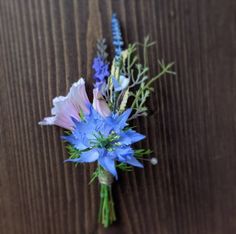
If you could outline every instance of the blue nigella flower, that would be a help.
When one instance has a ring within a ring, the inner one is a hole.
[[[110,74],[109,70],[109,66],[101,56],[98,56],[94,58],[92,68],[93,68],[95,72],[94,77],[95,83],[95,87],[101,89],[102,85],[105,84],[106,80],[106,79]]]
[[[127,123],[126,123],[131,113],[131,109],[126,110],[125,112],[120,115],[116,114],[112,114],[108,117],[102,117],[91,107],[90,115],[84,116],[83,121],[78,121],[72,117],[76,127],[73,130],[71,135],[61,137],[72,145],[72,146],[80,151],[80,157],[73,159],[69,159],[65,161],[69,162],[84,163],[88,163],[98,161],[98,164],[117,178],[117,174],[115,162],[117,161],[129,164],[138,167],[143,167],[143,165],[135,158],[133,150],[130,145],[145,138],[145,136],[136,132],[136,131],[129,129]]]
[[[112,32],[113,40],[113,44],[115,48],[115,55],[118,60],[120,56],[122,51],[122,47],[124,44],[122,37],[122,33],[121,32],[119,20],[117,18],[116,14],[113,14],[112,17]]]

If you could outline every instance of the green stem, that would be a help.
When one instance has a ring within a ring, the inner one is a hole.
[[[98,168],[99,172],[99,176],[98,176],[100,187],[100,199],[99,218],[99,222],[106,228],[113,223],[116,219],[115,211],[114,207],[114,203],[112,193],[112,187],[111,187],[113,179],[113,176],[108,172],[101,167],[99,166]]]
[[[100,199],[99,218],[99,222],[106,228],[113,223],[116,219],[115,211],[114,207],[114,203],[112,194],[112,190],[111,185],[101,184],[100,185]]]
[[[143,87],[146,88],[151,85],[151,84],[162,76],[169,71],[167,69],[163,69],[159,74],[154,77],[148,82],[147,81],[146,85]]]
[[[154,77],[145,84],[144,87],[143,87],[139,89],[138,90],[134,100],[131,106],[132,110],[135,106],[136,102],[141,94],[142,92],[140,91],[144,90],[150,86],[154,81],[158,79],[166,73],[168,71],[165,69],[163,69],[158,75]]]

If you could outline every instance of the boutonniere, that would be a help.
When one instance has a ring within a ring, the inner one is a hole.
[[[150,154],[151,150],[147,149],[137,149],[133,147],[133,144],[145,139],[144,135],[136,131],[130,121],[141,116],[148,117],[148,108],[146,103],[153,89],[153,83],[158,79],[165,74],[175,74],[171,69],[174,63],[166,64],[162,61],[158,61],[160,66],[160,72],[154,76],[150,78],[147,60],[148,49],[155,44],[149,41],[148,37],[145,38],[143,44],[137,43],[129,44],[125,49],[119,22],[115,14],[113,14],[111,23],[114,51],[114,57],[112,61],[108,61],[107,47],[105,38],[97,41],[97,53],[93,61],[92,68],[94,72],[93,102],[91,103],[87,95],[85,85],[85,80],[81,78],[71,86],[69,93],[65,96],[60,96],[53,99],[53,107],[51,111],[52,116],[44,118],[39,124],[42,125],[56,125],[65,129],[65,133],[61,138],[66,144],[69,156],[64,162],[77,164],[84,163],[96,163],[97,167],[91,176],[91,182],[97,178],[100,186],[100,199],[99,222],[107,227],[116,220],[113,197],[112,196],[112,183],[119,178],[118,171],[130,171],[134,167],[143,168],[142,160],[146,156]],[[143,56],[141,59],[137,52],[139,45],[143,50]],[[155,157],[148,160],[154,165],[158,162]]]

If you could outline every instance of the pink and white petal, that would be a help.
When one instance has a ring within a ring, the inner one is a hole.
[[[54,125],[55,123],[55,116],[51,116],[53,117],[46,117],[41,121],[37,123],[40,125]]]
[[[74,126],[74,125],[73,121],[66,116],[61,115],[59,114],[60,115],[50,117],[46,117],[41,121],[37,124],[42,125],[56,125],[63,128],[70,130],[73,130]]]
[[[74,129],[72,128],[74,127],[70,124],[69,123],[68,121],[63,119],[64,118],[60,118],[57,116],[54,116],[50,117],[46,117],[41,121],[37,124],[42,125],[56,125],[63,128],[70,130]]]
[[[53,108],[51,109],[51,113],[52,115],[56,115],[67,101],[68,99],[68,97],[60,96],[56,97],[53,99]]]
[[[109,107],[104,98],[97,88],[93,90],[93,107],[100,115],[104,117],[109,117],[107,116],[111,115],[111,111]]]
[[[89,106],[91,105],[87,96],[87,94],[85,88],[85,83],[82,77],[79,81],[73,84],[67,96],[60,96],[53,99],[53,107],[51,110],[52,117],[47,117],[42,121],[38,123],[41,125],[57,125],[63,128],[71,130],[74,128],[74,123],[71,118],[72,117],[73,117],[79,121],[80,121],[79,113],[82,111],[85,114],[89,114]]]
[[[56,115],[56,119],[55,121],[56,125],[62,125],[68,129],[70,129],[70,130],[74,128],[74,123],[71,118],[72,117],[73,117],[79,121],[80,121],[80,119],[79,115],[77,111],[74,107],[70,100],[66,100],[64,103],[64,104],[57,113]]]
[[[38,123],[41,125],[56,125],[66,129],[72,130],[74,127],[74,123],[71,118],[72,117],[73,117],[79,121],[80,119],[79,115],[73,104],[69,98],[63,97],[57,97],[53,99],[53,102],[54,106],[51,110],[52,115],[56,115],[55,116],[49,117],[44,118],[44,120]]]
[[[78,112],[78,113],[82,110],[83,113],[85,114],[89,114],[90,110],[89,108],[90,104],[90,102],[87,95],[85,88],[85,82],[83,78],[81,78],[75,83],[74,83],[70,89],[69,93],[67,96],[71,101],[75,107]]]

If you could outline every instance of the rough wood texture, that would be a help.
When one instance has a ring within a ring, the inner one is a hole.
[[[235,63],[236,47],[235,16],[236,4],[235,0],[103,0],[0,0],[0,97],[1,125],[0,155],[0,234],[85,234],[89,233],[138,234],[236,234],[236,188],[235,184],[236,148],[235,140],[236,134],[236,110],[235,106],[236,94]],[[175,71],[179,74],[175,77],[168,76],[155,84],[155,93],[149,103],[154,112],[148,119],[136,121],[138,129],[148,136],[147,141],[141,145],[151,148],[159,159],[159,165],[154,167],[147,163],[144,170],[137,170],[133,173],[121,175],[118,183],[113,186],[118,220],[110,229],[105,230],[97,224],[98,198],[98,188],[96,183],[88,187],[89,176],[94,166],[81,166],[77,168],[63,163],[67,156],[59,137],[62,131],[55,127],[39,127],[36,122],[50,113],[51,100],[54,96],[66,94],[71,84],[83,75],[92,87],[91,72],[91,60],[94,54],[95,42],[98,37],[105,36],[111,43],[110,19],[113,11],[117,12],[122,24],[122,28],[126,42],[141,41],[148,33],[159,45],[150,52],[149,59],[152,74],[157,70],[156,58],[163,58],[167,61],[176,61]]]

